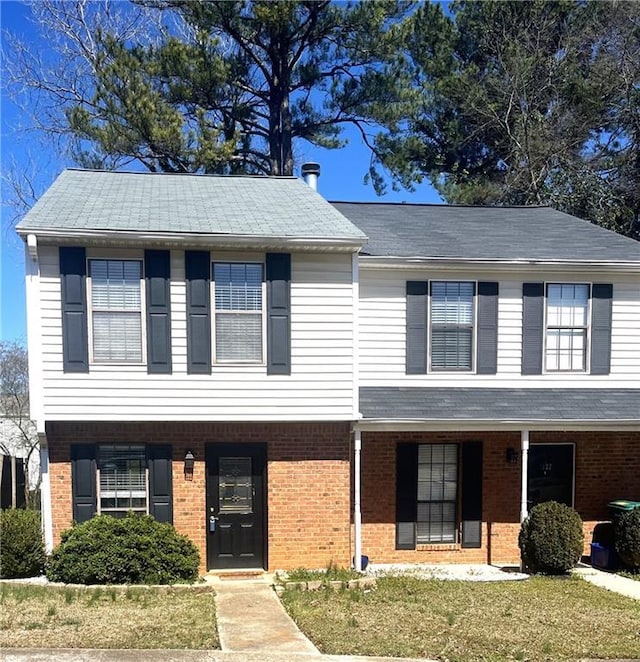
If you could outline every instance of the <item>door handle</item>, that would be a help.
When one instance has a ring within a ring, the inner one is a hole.
[[[216,526],[216,522],[220,519],[216,517],[212,514],[209,518],[209,529],[210,533],[211,533],[215,532]]]

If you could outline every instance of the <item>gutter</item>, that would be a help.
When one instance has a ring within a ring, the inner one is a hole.
[[[539,267],[550,267],[560,270],[569,270],[584,269],[589,271],[600,270],[608,272],[640,272],[640,256],[637,261],[611,260],[602,260],[596,261],[572,259],[508,259],[432,257],[409,256],[405,257],[387,256],[373,256],[360,254],[359,259],[361,269],[375,268],[396,269],[418,269],[433,265],[441,269],[475,268],[481,266],[497,270],[526,270]]]
[[[335,238],[327,237],[289,236],[280,237],[267,235],[256,235],[188,232],[184,233],[170,232],[142,232],[125,230],[49,229],[36,229],[18,226],[15,231],[24,239],[29,235],[35,235],[40,240],[62,243],[70,243],[80,240],[114,244],[143,245],[147,246],[154,243],[178,246],[194,246],[208,245],[236,247],[240,246],[251,247],[287,247],[300,249],[309,248],[342,249],[352,251],[360,249],[366,242],[366,237],[353,237]]]

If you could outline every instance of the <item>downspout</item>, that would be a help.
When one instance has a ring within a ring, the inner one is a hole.
[[[528,490],[528,482],[527,478],[528,472],[529,436],[529,431],[524,429],[521,433],[521,495],[520,518],[521,523],[527,518],[528,514],[527,500]]]
[[[41,516],[43,535],[47,554],[53,550],[52,505],[48,446],[45,432],[44,409],[42,343],[40,303],[40,285],[39,248],[36,234],[28,234],[26,238],[25,255],[26,277],[26,295],[27,311],[29,387],[30,417],[35,423],[40,448],[41,478]]]
[[[362,526],[361,503],[361,431],[357,426],[354,430],[354,557],[354,569],[359,572],[362,571]]]

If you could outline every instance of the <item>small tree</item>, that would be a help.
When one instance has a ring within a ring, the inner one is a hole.
[[[31,459],[39,450],[39,444],[34,424],[29,415],[29,394],[27,350],[17,342],[0,341],[0,416],[9,422],[7,439],[0,443],[1,450],[9,454],[15,454],[18,450],[25,458],[25,472],[28,472]],[[25,499],[27,504],[31,504],[30,482],[27,478],[25,482]],[[40,480],[38,476],[37,488]]]
[[[576,511],[565,505],[552,501],[533,506],[528,517],[522,524],[519,536],[519,544],[522,560],[527,569],[534,573],[557,575],[565,573],[576,566],[582,554],[584,543],[582,520]]]

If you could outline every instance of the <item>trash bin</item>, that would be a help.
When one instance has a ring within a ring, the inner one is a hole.
[[[623,499],[618,499],[608,503],[608,507],[612,514],[612,517],[615,517],[627,512],[640,508],[640,501],[635,501]]]
[[[591,543],[590,547],[591,555],[591,563],[594,568],[610,569],[614,566],[613,559],[612,549],[599,543]]]

